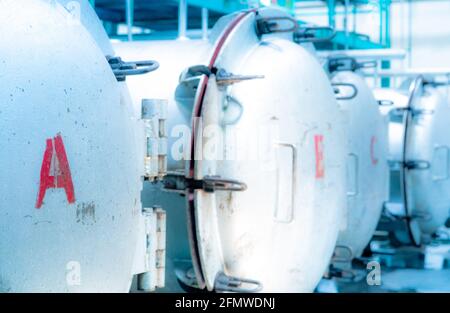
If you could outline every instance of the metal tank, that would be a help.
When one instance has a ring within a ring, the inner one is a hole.
[[[358,62],[354,59],[346,56],[333,56],[328,59],[327,66],[330,73],[330,79],[338,94],[339,103],[346,116],[346,123],[348,128],[347,181],[347,210],[345,216],[344,228],[340,232],[338,239],[336,253],[336,260],[344,260],[349,261],[353,258],[360,256],[372,237],[378,223],[384,203],[388,200],[389,192],[389,171],[387,159],[389,146],[388,139],[388,118],[380,113],[378,104],[364,79],[358,72],[362,68],[367,66],[367,62]]]
[[[138,111],[140,98],[168,98],[168,174],[164,180],[164,190],[157,194],[158,186],[147,184],[143,195],[152,203],[163,203],[167,212],[167,288],[177,288],[174,275],[187,286],[216,291],[260,291],[291,292],[312,291],[324,273],[333,252],[346,203],[345,177],[346,137],[342,116],[325,72],[313,56],[290,40],[295,26],[290,18],[272,8],[237,13],[221,19],[213,30],[210,41],[173,41],[117,44],[113,47],[123,56],[129,58],[157,58],[161,65],[159,71],[143,80],[127,79]]]
[[[384,107],[384,111],[391,119],[389,128],[391,173],[391,190],[390,201],[387,205],[387,218],[380,224],[379,229],[391,231],[395,244],[413,244],[418,245],[426,241],[439,227],[443,226],[449,216],[450,200],[450,157],[449,153],[450,145],[450,139],[447,133],[447,126],[450,119],[450,108],[445,95],[432,81],[426,80],[420,76],[410,82],[409,88],[402,88],[398,90],[380,89],[375,91],[376,97]]]
[[[77,24],[81,23],[88,31],[97,44],[101,49],[105,55],[113,56],[115,54],[111,44],[108,36],[104,28],[102,23],[93,9],[89,0],[55,0],[59,3],[65,8],[68,13],[67,19],[68,23]]]
[[[142,188],[144,135],[139,133],[138,121],[133,115],[129,98],[121,91],[125,87],[118,80],[128,73],[119,66],[109,64],[101,49],[81,23],[75,22],[65,7],[54,1],[25,0],[21,1],[6,0],[0,2],[0,20],[5,26],[1,28],[0,71],[5,74],[1,77],[0,133],[0,162],[1,170],[0,199],[2,203],[0,210],[0,290],[11,292],[125,292],[129,289],[134,272],[135,254],[139,234],[136,224],[141,213],[140,194]]]

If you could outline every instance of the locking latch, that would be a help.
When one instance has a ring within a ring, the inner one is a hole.
[[[250,80],[257,79],[261,79],[266,78],[262,75],[239,75],[228,72],[224,69],[220,69],[214,67],[210,69],[210,68],[204,65],[196,65],[190,67],[183,72],[181,76],[180,81],[185,81],[194,77],[198,77],[202,75],[205,75],[209,77],[213,74],[216,76],[217,86],[228,86],[237,83]]]
[[[183,193],[187,190],[203,190],[211,193],[217,191],[244,191],[248,188],[246,184],[237,180],[227,179],[217,176],[205,176],[202,180],[197,180],[192,178],[188,178],[182,175],[173,174],[169,174],[164,177],[163,183],[163,187],[165,191],[169,191]]]

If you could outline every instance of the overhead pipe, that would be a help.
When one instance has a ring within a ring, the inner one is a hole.
[[[188,9],[187,0],[179,0],[178,24],[178,38],[181,39],[187,39],[186,32],[187,34],[187,19]]]
[[[208,28],[209,12],[207,8],[202,8],[202,15],[201,13],[202,21],[202,38],[203,40],[207,40],[208,38]]]
[[[133,36],[132,31],[133,33],[134,15],[134,0],[126,0],[126,17],[127,31],[128,41],[133,41]]]

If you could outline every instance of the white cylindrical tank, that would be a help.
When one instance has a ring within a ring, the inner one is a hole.
[[[191,284],[202,289],[225,291],[261,290],[279,292],[312,291],[324,273],[333,252],[346,202],[345,177],[346,136],[342,116],[327,77],[320,65],[306,50],[282,36],[257,33],[257,24],[261,17],[265,18],[284,16],[271,8],[257,11],[241,12],[221,19],[215,28],[210,42],[188,41],[125,43],[115,45],[116,51],[125,58],[156,58],[160,63],[160,70],[144,80],[127,79],[131,93],[138,102],[142,98],[169,98],[169,172],[184,188],[171,185],[171,189],[184,192],[184,200],[177,194],[161,194],[155,198],[167,201],[168,221],[168,270],[172,269],[184,281],[191,279]],[[232,281],[234,276],[238,288],[232,288]],[[181,269],[177,264],[185,264]]]
[[[394,108],[385,110],[392,116],[389,130],[390,144],[390,155],[393,166],[391,170],[391,203],[397,202],[402,205],[390,205],[393,214],[405,220],[408,232],[406,236],[399,235],[400,241],[416,244],[420,244],[424,235],[430,235],[443,225],[449,216],[450,202],[450,138],[447,134],[447,126],[450,119],[450,108],[442,91],[436,88],[432,84],[424,83],[418,78],[412,84],[410,90],[376,90],[376,96],[379,100],[392,102]]]
[[[59,3],[67,10],[68,14],[66,18],[68,23],[74,24],[81,23],[91,35],[97,44],[101,49],[105,55],[113,56],[115,54],[112,48],[110,40],[101,22],[96,13],[92,8],[91,3],[87,0],[55,0]]]
[[[79,23],[73,23],[66,9],[54,1],[25,0],[21,1],[6,0],[0,2],[1,39],[0,62],[1,81],[0,96],[0,146],[0,200],[2,204],[0,211],[0,290],[12,292],[128,292],[132,277],[132,266],[137,237],[136,220],[141,210],[140,197],[143,162],[138,152],[135,120],[132,115],[130,101],[121,93],[121,89],[102,51],[85,28]]]
[[[344,226],[339,235],[338,242],[338,247],[345,248],[351,251],[352,257],[359,257],[369,242],[376,228],[380,217],[384,202],[388,200],[389,186],[389,172],[387,159],[388,153],[388,119],[380,113],[377,103],[371,91],[362,77],[356,73],[347,70],[332,73],[331,80],[333,84],[348,84],[354,86],[356,94],[348,96],[348,98],[338,101],[347,117],[348,137],[347,176],[347,211]],[[348,87],[344,85],[337,88],[343,92],[338,97],[346,97]]]

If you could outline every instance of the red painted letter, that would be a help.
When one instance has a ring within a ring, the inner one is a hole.
[[[41,169],[40,178],[40,183],[38,196],[36,204],[36,208],[41,208],[47,189],[62,188],[64,189],[66,194],[68,203],[74,203],[75,201],[74,189],[69,165],[66,153],[61,135],[59,134],[53,139],[47,139],[46,144],[46,148]]]
[[[373,165],[377,165],[378,164],[378,160],[375,155],[375,148],[377,140],[378,139],[374,136],[371,137],[370,153],[371,157],[371,161]]]
[[[323,135],[315,135],[314,140],[315,140],[315,144],[316,164],[316,179],[323,178],[325,174],[324,158]]]

